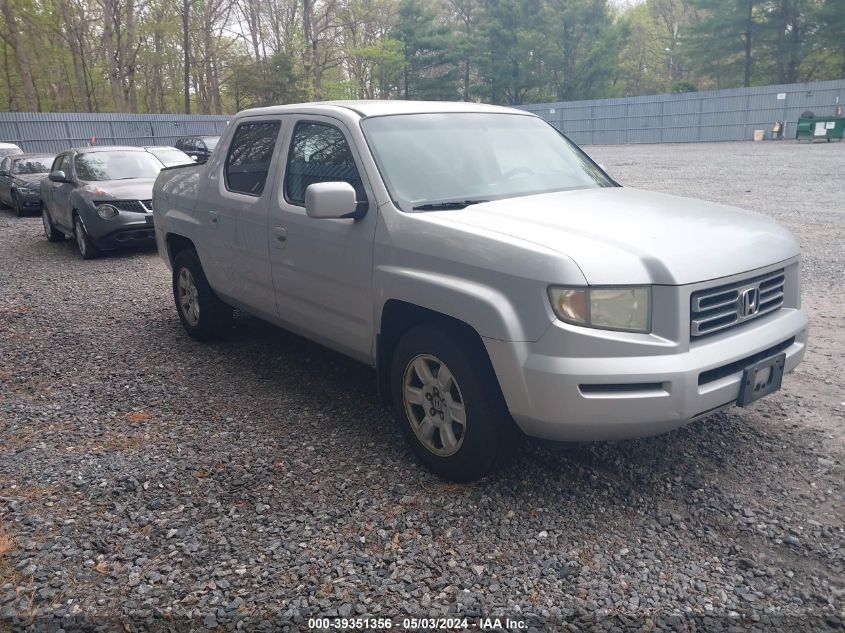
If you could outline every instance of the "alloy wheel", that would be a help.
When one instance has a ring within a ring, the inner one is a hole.
[[[448,457],[457,453],[463,443],[466,431],[466,413],[464,400],[459,386],[455,378],[447,366],[435,356],[423,354],[415,357],[407,364],[404,374],[403,385],[403,396],[406,413],[413,431],[420,442],[429,452],[440,457]]]
[[[178,301],[181,312],[190,325],[194,327],[199,323],[200,309],[197,289],[192,273],[186,268],[181,268],[177,281]]]
[[[84,257],[87,253],[87,243],[85,238],[84,229],[83,225],[79,219],[77,219],[75,225],[75,231],[74,231],[76,240],[80,253]]]

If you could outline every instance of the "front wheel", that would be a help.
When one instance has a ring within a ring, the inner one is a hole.
[[[46,238],[51,242],[59,242],[64,241],[65,236],[62,232],[55,228],[46,205],[46,203],[42,210],[42,224]]]
[[[180,320],[188,334],[196,340],[205,341],[221,338],[230,332],[233,319],[233,309],[217,297],[207,279],[198,256],[194,250],[183,250],[174,258],[172,284],[175,303]]]
[[[84,226],[79,216],[74,216],[74,232],[77,245],[80,254],[83,259],[91,259],[96,258],[100,253],[93,243]]]
[[[488,358],[481,344],[460,330],[423,325],[412,329],[401,338],[394,353],[391,371],[391,386],[396,418],[418,458],[431,470],[443,478],[458,482],[467,482],[479,479],[493,471],[511,456],[520,436],[507,408]]]
[[[17,194],[13,190],[12,197],[12,206],[16,216],[19,218],[24,216],[25,214],[24,210],[21,205],[20,201]]]

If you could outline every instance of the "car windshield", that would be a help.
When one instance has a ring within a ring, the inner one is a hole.
[[[182,151],[175,148],[156,148],[148,150],[162,162],[165,166],[169,166],[193,163],[194,161],[186,154]]]
[[[219,141],[219,137],[203,137],[202,139],[205,143],[209,151],[214,149]]]
[[[13,161],[12,172],[14,174],[22,175],[46,173],[50,171],[50,167],[54,157],[46,156],[41,157],[30,157]]]
[[[96,181],[119,180],[143,178],[155,178],[163,166],[161,162],[150,154],[144,151],[104,151],[79,154],[76,158],[76,172],[79,179],[86,181]]]
[[[406,210],[417,208],[460,208],[475,202],[555,191],[610,186],[615,185],[581,150],[541,119],[525,115],[482,113],[436,113],[374,117],[362,120],[362,127],[379,169],[393,198]]]

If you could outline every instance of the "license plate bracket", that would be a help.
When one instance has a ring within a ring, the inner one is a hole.
[[[785,353],[780,354],[760,361],[746,368],[743,373],[743,377],[737,402],[737,406],[744,407],[780,389],[782,384],[786,357]]]

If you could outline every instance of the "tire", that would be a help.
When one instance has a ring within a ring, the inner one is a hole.
[[[25,213],[20,204],[19,199],[17,195],[13,190],[12,195],[12,207],[17,218],[24,217]]]
[[[177,312],[185,330],[194,340],[207,341],[223,338],[231,332],[233,319],[233,309],[216,295],[208,282],[196,251],[189,249],[178,253],[173,263],[172,289]]]
[[[42,209],[42,224],[46,238],[51,242],[61,242],[65,240],[65,234],[55,228],[46,205],[44,205]]]
[[[77,246],[81,257],[86,260],[93,259],[99,255],[99,251],[93,243],[84,226],[79,216],[75,214],[74,219],[74,234]]]
[[[521,436],[509,413],[488,357],[480,342],[467,342],[469,338],[460,328],[421,325],[407,332],[398,342],[392,358],[390,381],[396,419],[417,457],[432,471],[442,478],[461,483],[477,480],[497,469],[512,456]],[[431,381],[422,380],[427,365]],[[444,366],[448,373],[441,377]]]

